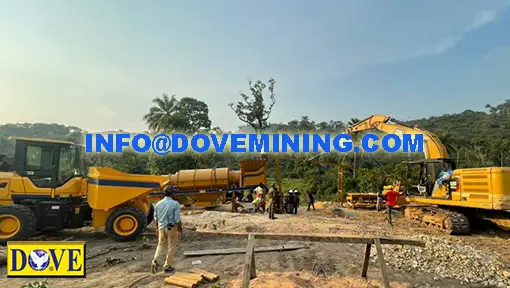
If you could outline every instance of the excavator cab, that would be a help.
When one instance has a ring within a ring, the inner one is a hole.
[[[456,169],[456,163],[454,159],[446,158],[440,159],[428,159],[408,162],[409,166],[419,165],[419,170],[420,172],[418,185],[413,187],[417,188],[420,194],[426,196],[431,196],[432,194],[435,182],[438,178],[441,171],[452,170]],[[409,174],[410,169],[408,169]]]

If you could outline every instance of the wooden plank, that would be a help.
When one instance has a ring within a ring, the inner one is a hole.
[[[188,257],[193,256],[216,255],[240,254],[243,254],[247,252],[246,248],[227,248],[225,249],[198,250],[186,251],[182,254]],[[258,247],[253,251],[256,253],[268,252],[281,251],[288,251],[309,248],[305,245],[281,245],[279,246]]]
[[[343,235],[327,234],[297,234],[275,233],[259,233],[237,232],[226,232],[204,231],[196,231],[199,233],[210,236],[235,237],[244,238],[251,234],[252,234],[258,239],[277,240],[310,241],[320,242],[341,243],[366,244],[373,244],[375,243],[373,238],[365,237]],[[384,238],[380,238],[380,244],[392,244],[407,245],[425,247],[425,242],[417,240]]]
[[[364,259],[362,268],[362,272],[361,277],[366,278],[367,276],[368,267],[369,263],[371,248],[372,244],[366,244],[366,247]]]
[[[189,271],[193,273],[199,274],[205,278],[207,280],[211,282],[214,282],[218,280],[219,278],[219,276],[213,273],[209,272],[208,271],[196,268],[194,268]]]
[[[248,242],[246,255],[244,268],[243,275],[243,288],[249,288],[250,282],[250,280],[254,278],[253,276],[252,265],[254,261],[253,256],[254,258],[254,245],[255,235],[254,235],[250,233],[248,237]]]
[[[391,288],[390,285],[387,273],[385,261],[383,255],[382,246],[381,248],[381,243],[380,239],[375,239],[375,246],[376,246],[379,263],[381,269],[382,277],[383,275],[383,280],[385,287],[386,288]]]
[[[257,278],[256,277],[256,266],[255,259],[254,246],[251,251],[252,256],[251,261],[250,278],[251,279]]]

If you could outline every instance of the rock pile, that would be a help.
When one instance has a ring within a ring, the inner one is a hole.
[[[426,242],[426,247],[420,247],[397,245],[383,245],[383,252],[386,263],[400,270],[408,272],[416,270],[434,274],[436,280],[449,278],[459,280],[466,283],[480,284],[484,287],[510,287],[510,267],[485,253],[467,245],[462,245],[445,240],[438,239],[428,236],[419,236],[418,239]],[[377,258],[375,249],[371,249],[372,262],[376,262]]]

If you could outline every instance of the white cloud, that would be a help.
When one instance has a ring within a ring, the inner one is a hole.
[[[436,55],[441,54],[447,51],[452,48],[458,43],[469,33],[473,31],[489,24],[496,20],[497,16],[497,12],[489,10],[478,11],[473,20],[467,28],[463,34],[455,36],[446,36],[441,38],[437,43],[423,46],[417,49],[401,60],[403,60],[432,55]]]
[[[422,47],[415,51],[406,58],[414,58],[422,56],[440,54],[448,50],[454,46],[463,37],[456,38],[449,36],[448,37],[444,37],[439,40],[439,43]]]
[[[486,10],[485,11],[481,11],[477,13],[473,22],[470,30],[474,30],[486,25],[492,22],[497,19],[497,15],[496,11],[492,11]]]

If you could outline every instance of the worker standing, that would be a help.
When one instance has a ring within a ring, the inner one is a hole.
[[[159,260],[164,254],[164,250],[167,249],[167,253],[166,260],[163,266],[164,272],[171,273],[175,271],[175,268],[171,265],[176,252],[177,245],[182,235],[182,224],[180,216],[180,204],[172,198],[174,192],[174,188],[168,187],[165,190],[165,197],[154,205],[154,219],[157,227],[156,234],[158,238],[158,244],[152,264],[151,271],[155,274],[159,268]]]
[[[299,206],[300,206],[300,200],[299,191],[296,189],[293,194],[294,194],[293,205],[294,203],[294,214],[297,214]]]
[[[284,204],[286,213],[291,214],[292,214],[294,209],[293,191],[294,190],[290,189],[286,198],[285,199]]]
[[[394,190],[393,187],[395,187],[394,185],[386,194],[386,202],[387,218],[388,222],[392,227],[392,209],[396,206],[399,193]]]
[[[268,197],[267,208],[269,216],[269,219],[277,219],[274,217],[275,207],[275,203],[277,196],[276,197],[277,191],[276,185],[274,182],[269,190],[268,195]]]
[[[284,197],[283,192],[279,189],[277,189],[277,191],[276,196],[277,194],[276,201],[276,210],[278,213],[282,213],[283,197]]]
[[[263,196],[265,196],[268,192],[269,189],[268,189],[266,185],[263,185],[265,184],[261,182],[260,181],[259,186],[262,190],[263,192]]]
[[[384,199],[383,192],[384,191],[380,190],[377,195],[377,198],[376,211],[380,211],[381,209],[382,203],[384,203]]]
[[[315,212],[314,201],[315,203],[315,201],[313,193],[311,191],[307,191],[307,199],[308,207],[307,211],[310,211],[310,207],[312,207]]]
[[[265,214],[266,206],[263,196],[264,193],[262,188],[260,186],[254,189],[255,194],[256,192],[256,196],[255,198],[252,202],[252,204],[254,204],[255,213],[260,212],[263,214],[264,212]]]

